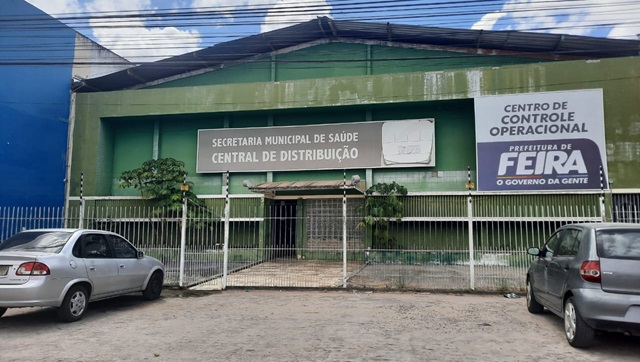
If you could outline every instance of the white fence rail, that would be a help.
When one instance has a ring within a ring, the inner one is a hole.
[[[58,228],[64,226],[64,212],[63,208],[55,207],[0,207],[0,240],[4,240],[16,233],[25,229],[48,228]]]
[[[204,207],[188,205],[185,212],[147,206],[141,199],[73,199],[67,211],[60,208],[0,208],[0,233],[2,240],[23,229],[58,227],[81,227],[114,231],[124,236],[147,254],[162,260],[166,267],[165,283],[170,286],[190,287],[198,285],[209,288],[250,287],[378,288],[383,289],[516,291],[524,289],[525,272],[532,258],[525,253],[528,247],[541,245],[551,232],[563,224],[577,222],[600,222],[604,220],[635,221],[638,198],[609,198],[608,215],[602,214],[603,193],[490,195],[458,193],[437,195],[412,195],[403,199],[405,211],[402,220],[391,224],[390,239],[383,244],[376,242],[372,228],[358,226],[362,218],[362,198],[275,200],[263,198],[207,198]]]

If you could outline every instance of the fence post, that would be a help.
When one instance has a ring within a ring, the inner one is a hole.
[[[84,173],[82,172],[81,171],[80,184],[80,204],[79,217],[79,221],[78,228],[82,229],[83,227],[84,221],[85,205],[83,197],[83,177]]]
[[[603,167],[602,164],[599,168],[600,176],[600,184],[601,188],[600,201],[600,208],[601,220],[602,222],[606,222],[606,213],[605,202],[604,181]]]
[[[347,210],[346,187],[346,169],[343,172],[343,203],[342,207],[343,219],[343,226],[342,224],[343,232],[343,288],[347,288]]]
[[[181,188],[183,192],[183,205],[182,209],[181,232],[180,257],[179,274],[179,288],[184,286],[185,263],[186,241],[187,217],[187,201],[186,192],[188,189],[186,178],[186,172],[183,177],[183,184]]]
[[[224,175],[225,181],[223,185],[223,190],[225,194],[224,225],[224,235],[223,258],[223,268],[222,289],[226,289],[227,284],[228,268],[228,263],[229,255],[228,255],[230,227],[230,213],[229,190],[229,170]]]
[[[469,252],[470,280],[470,289],[473,290],[475,289],[474,281],[475,283],[475,276],[474,263],[475,265],[474,256],[473,233],[473,202],[471,192],[471,175],[470,166],[468,166],[468,180],[467,184],[468,194],[468,229],[469,235],[468,239],[469,245]]]

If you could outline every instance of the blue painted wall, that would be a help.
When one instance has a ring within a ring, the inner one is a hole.
[[[0,206],[64,206],[65,170],[71,83],[76,32],[22,0],[0,0]]]

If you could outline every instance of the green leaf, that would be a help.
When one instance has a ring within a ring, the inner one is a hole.
[[[391,222],[398,222],[402,217],[404,209],[404,205],[398,198],[407,194],[407,189],[394,181],[390,184],[384,183],[378,183],[372,186],[365,191],[366,196],[364,206],[358,210],[365,212],[365,218],[358,224],[371,227],[372,245],[375,248],[397,248],[397,243],[395,238],[389,234],[389,226]]]

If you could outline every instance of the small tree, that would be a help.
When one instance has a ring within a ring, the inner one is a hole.
[[[120,176],[119,188],[135,188],[139,190],[143,199],[156,201],[156,205],[167,209],[174,212],[181,210],[183,202],[183,191],[181,188],[187,173],[184,169],[185,163],[171,158],[161,158],[154,160],[149,160],[145,162],[138,168],[122,172]],[[188,190],[186,192],[186,196],[192,203],[202,206],[202,202],[196,196],[192,191],[193,186],[192,182],[187,181]]]
[[[365,204],[363,205],[365,217],[358,225],[358,227],[371,227],[372,233],[372,248],[377,249],[387,249],[394,248],[397,240],[389,233],[390,223],[397,222],[402,218],[403,208],[403,203],[397,198],[400,196],[406,196],[408,190],[394,181],[390,184],[384,183],[377,183],[366,190]]]

